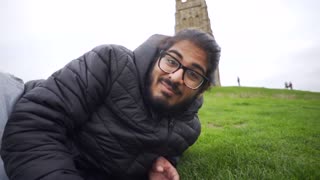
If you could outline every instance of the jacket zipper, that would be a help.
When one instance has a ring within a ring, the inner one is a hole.
[[[174,121],[173,118],[170,118],[168,122],[168,131],[167,140],[167,144],[169,142],[169,138],[173,130],[174,125]]]
[[[169,139],[173,131],[174,123],[174,121],[171,117],[168,121],[168,131],[165,144],[164,145],[165,151],[165,155],[164,155],[165,157],[168,156],[169,148],[170,150],[169,145]]]

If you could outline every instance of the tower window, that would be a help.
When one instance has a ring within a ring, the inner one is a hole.
[[[187,0],[181,0],[182,4],[183,3],[187,2]]]

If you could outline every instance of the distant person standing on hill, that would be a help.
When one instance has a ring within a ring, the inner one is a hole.
[[[240,79],[241,78],[237,77],[238,86],[240,87]]]
[[[292,91],[293,87],[292,82],[289,82],[288,88],[289,87]]]
[[[289,85],[286,81],[285,83],[285,87],[286,89],[289,88]]]
[[[154,35],[132,52],[121,45],[103,45],[97,47],[71,62],[45,80],[36,82],[26,83],[24,94],[16,104],[6,125],[2,141],[1,154],[10,180],[143,180],[179,180],[179,175],[175,166],[177,158],[196,141],[200,134],[201,126],[197,113],[203,102],[202,93],[208,89],[214,78],[214,72],[217,67],[220,55],[220,49],[213,36],[198,30],[187,29],[179,32],[174,36]]]

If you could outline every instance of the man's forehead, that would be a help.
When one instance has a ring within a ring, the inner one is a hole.
[[[193,42],[189,40],[182,40],[174,43],[167,51],[173,51],[171,50],[178,51],[182,56],[186,53],[184,52],[191,52],[195,54],[193,55],[197,55],[197,54],[202,57],[205,56],[206,58],[206,52],[199,46]]]
[[[204,73],[206,72],[207,68],[207,55],[205,51],[201,48],[192,42],[188,40],[181,40],[183,41],[179,41],[172,45],[167,51],[168,52],[178,58],[181,62],[189,60],[188,61],[190,62],[191,60],[191,64],[197,68],[198,68]]]

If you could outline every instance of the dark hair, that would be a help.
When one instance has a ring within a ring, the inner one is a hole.
[[[198,47],[203,50],[204,50],[207,56],[208,65],[208,69],[206,75],[209,79],[209,81],[205,86],[204,84],[201,91],[203,91],[209,88],[210,86],[210,82],[214,84],[214,72],[218,66],[220,55],[221,50],[214,37],[214,36],[207,33],[203,31],[195,29],[185,29],[180,31],[175,35],[175,36],[167,38],[160,47],[161,50],[166,51],[176,43],[183,40],[187,40],[193,43]]]

